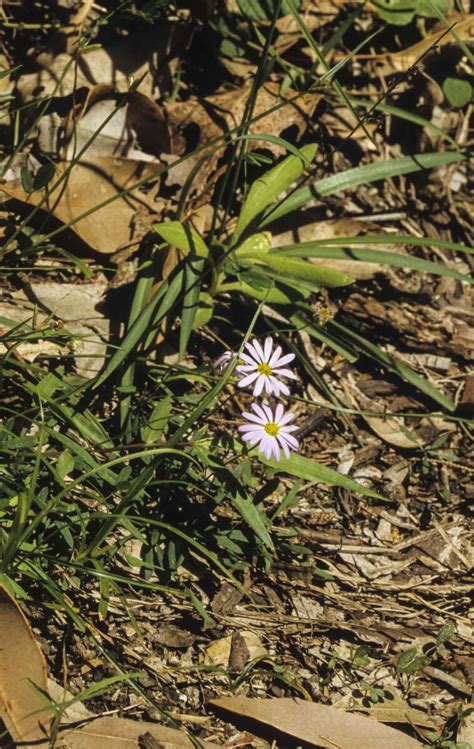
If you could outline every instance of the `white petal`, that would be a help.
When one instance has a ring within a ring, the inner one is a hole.
[[[252,358],[257,364],[261,363],[262,359],[259,356],[257,350],[254,345],[254,342],[248,342],[246,345],[247,350],[249,351]]]
[[[271,376],[273,387],[274,385],[275,395],[278,397],[280,393],[287,395],[291,394],[290,393],[289,389],[285,383],[272,376]]]
[[[239,356],[246,364],[256,366],[257,364],[256,360],[247,354],[243,353]]]
[[[285,441],[288,444],[295,450],[298,450],[299,446],[299,443],[297,439],[290,434],[284,434],[280,433],[281,437],[281,439]]]
[[[239,381],[238,384],[239,387],[245,387],[250,384],[259,377],[259,376],[258,372],[255,372],[248,375]]]
[[[266,458],[270,459],[272,452],[272,447],[273,447],[272,443],[274,438],[267,435],[265,435],[260,444],[260,449],[263,453]]]
[[[268,405],[264,404],[263,403],[262,408],[265,413],[266,421],[266,423],[271,422],[273,422],[273,414],[272,410]]]
[[[278,423],[282,427],[287,424],[294,419],[294,414],[290,412],[287,412]]]
[[[275,423],[280,424],[282,416],[283,416],[284,412],[284,408],[283,404],[279,403],[278,403],[275,410],[275,415],[274,420],[275,418]]]
[[[258,404],[257,403],[253,403],[251,407],[254,412],[258,415],[260,419],[260,423],[264,424],[267,422],[267,418],[265,412],[262,407]]]
[[[292,352],[280,358],[276,361],[272,361],[272,366],[277,367],[281,367],[287,364],[291,361],[294,360],[295,356]],[[271,358],[274,359],[274,357]]]
[[[265,390],[268,395],[271,395],[274,391],[274,387],[273,380],[275,379],[270,376],[265,376]]]
[[[280,461],[281,454],[280,447],[277,439],[273,437],[272,444],[272,450],[276,461]]]
[[[259,396],[261,393],[265,383],[265,379],[266,379],[264,375],[258,375],[257,373],[258,378],[255,385],[253,393],[255,396]]]
[[[251,446],[254,446],[262,441],[262,433],[253,433],[249,435],[245,435],[244,439],[247,439]]]
[[[239,373],[243,373],[253,371],[257,370],[256,369],[256,364],[254,363],[250,365],[238,365],[235,370]]]
[[[297,380],[298,378],[291,370],[284,368],[282,369],[274,369],[272,370],[274,375],[278,375],[280,377],[285,377]]]
[[[290,433],[298,430],[298,427],[295,425],[285,426],[281,426],[281,423],[280,426],[280,431],[283,433]]]
[[[270,358],[272,352],[273,344],[273,340],[270,336],[265,339],[264,351],[265,361],[268,362]]]
[[[281,346],[277,346],[271,357],[272,358],[268,361],[269,365],[273,367],[275,363],[276,362],[277,362],[282,352]]]
[[[264,354],[263,350],[258,340],[254,339],[253,343],[254,347],[258,354],[261,362],[265,361]]]
[[[264,430],[262,426],[254,423],[252,424],[247,424],[238,426],[238,430],[241,432],[252,432],[260,434],[262,434]]]
[[[290,452],[288,448],[287,444],[279,435],[278,440],[279,438],[279,444],[280,444],[282,448],[286,458],[289,458],[290,456]]]

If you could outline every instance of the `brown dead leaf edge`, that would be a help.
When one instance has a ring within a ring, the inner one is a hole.
[[[21,743],[22,749],[45,748],[50,746],[49,736],[52,720],[51,712],[46,701],[49,697],[47,685],[47,671],[44,658],[26,618],[16,603],[5,590],[0,587],[0,716],[10,737],[9,741],[0,731],[0,746],[4,749],[15,749],[15,745]],[[139,749],[141,737],[146,736],[155,739],[162,749],[194,746],[184,732],[152,723],[135,721],[114,716],[92,719],[80,727],[62,724],[56,749]],[[203,746],[211,749],[217,745],[203,741]]]
[[[369,719],[327,706],[289,698],[260,700],[238,697],[226,697],[212,702],[211,707],[226,714],[232,722],[251,721],[254,734],[283,737],[287,747],[288,742],[332,749],[420,749],[421,744],[401,732]],[[0,630],[2,637],[0,645],[0,717],[10,738],[2,736],[1,745],[3,749],[14,749],[17,743],[21,743],[22,749],[50,746],[49,736],[52,722],[52,714],[47,702],[49,695],[46,663],[26,618],[12,597],[0,586]],[[93,718],[80,726],[64,723],[60,729],[57,749],[140,749],[145,741],[149,746],[156,742],[162,749],[194,746],[192,742],[183,732],[148,722],[135,721],[115,716]],[[203,746],[211,749],[217,745],[203,742]]]

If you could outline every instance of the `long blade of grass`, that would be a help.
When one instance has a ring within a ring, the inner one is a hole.
[[[435,275],[446,276],[470,283],[474,283],[474,279],[470,276],[459,272],[439,262],[430,261],[411,255],[393,253],[377,250],[358,248],[324,247],[308,242],[299,244],[276,248],[271,252],[269,258],[265,258],[266,263],[273,255],[289,257],[320,258],[347,260],[374,263],[396,267],[409,268],[417,271],[430,273]]]
[[[269,211],[259,225],[264,226],[301,207],[312,200],[333,194],[365,184],[402,175],[421,171],[463,161],[467,158],[467,154],[459,152],[418,154],[411,156],[399,157],[369,164],[344,171],[317,181],[310,185],[299,189],[281,203],[279,207]]]

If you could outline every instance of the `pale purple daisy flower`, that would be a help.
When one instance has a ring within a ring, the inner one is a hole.
[[[231,362],[231,361],[235,359],[235,354],[230,350],[226,350],[223,354],[214,361],[212,365],[214,370],[218,373],[224,372],[227,367]]]
[[[297,430],[297,426],[288,424],[294,419],[294,415],[290,412],[285,413],[284,407],[281,403],[277,405],[274,412],[266,404],[260,405],[254,403],[251,407],[254,413],[244,412],[243,416],[247,419],[247,423],[238,427],[243,439],[249,443],[251,447],[258,445],[260,451],[268,460],[273,455],[279,462],[282,449],[286,457],[290,458],[290,449],[298,451],[299,445],[298,441],[291,433]]]
[[[279,345],[274,349],[274,343],[272,337],[266,337],[263,349],[257,338],[247,343],[245,347],[249,353],[242,353],[240,357],[244,363],[237,366],[236,371],[243,375],[238,384],[240,388],[254,383],[254,395],[259,396],[264,388],[268,395],[273,394],[277,397],[282,393],[288,396],[290,391],[286,384],[280,381],[280,376],[297,380],[297,376],[284,366],[294,359],[294,354],[288,354],[282,357],[282,350]]]

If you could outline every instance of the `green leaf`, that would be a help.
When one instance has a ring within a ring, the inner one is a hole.
[[[260,255],[268,253],[272,247],[272,237],[270,232],[263,232],[254,234],[249,237],[234,250],[239,259],[249,256],[250,257],[257,257]]]
[[[188,256],[186,260],[184,279],[184,295],[181,316],[181,322],[179,344],[179,359],[183,359],[186,351],[190,336],[194,326],[195,317],[198,310],[202,276],[204,269],[204,257],[197,257],[193,254]]]
[[[390,24],[397,25],[407,25],[412,21],[416,13],[415,0],[374,0],[374,5],[377,12],[381,19]]]
[[[393,177],[459,162],[467,158],[466,154],[459,152],[444,152],[442,153],[427,153],[401,157],[377,162],[347,170],[317,181],[310,185],[297,190],[280,204],[278,208],[267,213],[261,224],[263,226],[301,207],[310,201],[362,185]]]
[[[269,534],[267,528],[264,518],[264,514],[260,512],[251,499],[242,497],[239,493],[231,497],[232,504],[244,520],[268,549],[273,549],[273,543]],[[269,525],[270,521],[266,518]]]
[[[473,278],[448,267],[442,263],[425,260],[412,255],[393,253],[384,251],[360,248],[324,247],[312,242],[304,242],[297,245],[291,245],[274,249],[270,255],[264,259],[266,263],[273,257],[273,253],[287,257],[297,256],[348,260],[374,263],[396,267],[409,268],[438,275],[452,277],[470,283],[474,282]],[[382,236],[380,242],[384,241]]]
[[[332,287],[338,287],[347,285],[353,282],[354,278],[342,272],[335,270],[308,263],[303,260],[295,260],[286,258],[270,252],[262,257],[262,261],[276,271],[280,273],[285,277],[293,277],[319,286]]]
[[[34,191],[33,182],[33,176],[30,170],[26,166],[22,166],[20,172],[21,181],[23,189],[27,193],[31,193]]]
[[[74,459],[70,452],[66,448],[60,455],[57,461],[56,465],[56,469],[59,477],[61,481],[73,470],[75,463]]]
[[[445,79],[443,86],[443,91],[447,100],[452,107],[461,108],[471,102],[473,98],[473,89],[471,83],[466,80],[449,77]]]
[[[171,396],[167,395],[155,405],[147,421],[146,425],[142,431],[142,438],[146,445],[149,445],[156,442],[163,433],[168,422],[171,410],[172,401]]]
[[[277,281],[274,286],[266,288],[261,287],[257,287],[242,281],[233,285],[234,289],[246,294],[255,299],[271,304],[293,304],[298,301],[302,301],[309,294],[293,288],[285,284],[279,284]]]
[[[307,481],[314,481],[319,483],[332,485],[341,487],[365,496],[385,500],[383,496],[351,479],[346,476],[315,461],[295,453],[291,453],[289,460],[283,456],[279,461],[265,459],[261,453],[259,456],[260,460],[266,465],[279,471],[285,472],[297,478],[301,478]]]
[[[135,350],[143,337],[147,332],[146,347],[153,340],[154,328],[159,320],[163,317],[174,303],[182,288],[183,280],[183,272],[181,269],[170,282],[166,281],[151,300],[147,303],[131,326],[120,346],[115,352],[94,384],[93,389],[99,387],[122,363]],[[161,309],[163,313],[157,322],[156,318]]]
[[[214,299],[206,292],[201,292],[199,299],[199,305],[196,311],[193,324],[193,330],[197,330],[203,327],[212,319],[214,312]]]
[[[315,155],[317,148],[317,144],[310,144],[300,149],[300,158],[293,155],[288,156],[279,164],[253,183],[242,208],[233,237],[234,243],[255,219],[271,203],[301,175],[306,167],[311,163]]]
[[[416,0],[416,9],[417,15],[430,18],[440,18],[442,15],[447,16],[452,11],[453,5],[453,0]]]
[[[54,164],[50,163],[46,163],[40,167],[34,177],[33,184],[33,190],[39,190],[47,186],[54,176],[55,174],[55,168]]]
[[[201,257],[207,257],[209,253],[207,246],[197,231],[192,226],[184,225],[176,220],[159,224],[155,224],[153,228],[163,239],[171,245],[186,253],[191,253]]]

